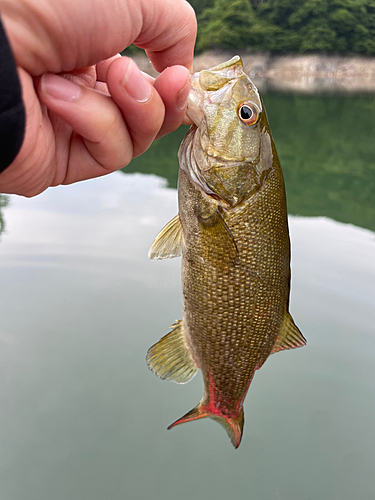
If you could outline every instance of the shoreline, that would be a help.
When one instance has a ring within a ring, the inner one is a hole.
[[[306,94],[319,92],[326,93],[375,93],[375,58],[360,56],[329,56],[313,54],[309,55],[285,55],[277,56],[266,53],[250,53],[246,51],[209,51],[194,57],[194,71],[198,71],[212,67],[238,54],[242,59],[245,71],[263,93],[271,91],[302,93]],[[132,57],[141,70],[153,76],[157,75],[146,55],[137,55]]]

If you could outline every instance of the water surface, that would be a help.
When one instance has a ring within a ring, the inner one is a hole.
[[[285,178],[289,213],[296,215],[326,216],[342,222],[347,222],[375,231],[375,143],[372,139],[372,132],[375,128],[375,96],[371,94],[363,95],[350,94],[320,95],[293,95],[269,93],[263,97]],[[169,185],[173,187],[177,185],[176,151],[186,131],[181,128],[174,135],[170,135],[154,143],[149,151],[136,159],[127,167],[126,171],[138,171],[148,173],[157,173],[168,179]]]
[[[373,471],[375,467],[375,348],[373,299],[375,291],[375,233],[324,218],[291,217],[290,224],[293,251],[291,312],[309,342],[306,348],[273,355],[256,375],[245,403],[245,431],[241,447],[235,451],[222,428],[210,420],[193,422],[167,432],[166,426],[194,406],[202,395],[201,375],[182,387],[156,378],[148,369],[144,360],[145,352],[181,314],[179,272],[179,259],[163,262],[147,262],[147,250],[159,228],[176,213],[176,191],[166,187],[164,181],[156,176],[118,173],[108,177],[67,187],[55,188],[31,200],[14,197],[6,211],[7,230],[0,245],[0,468],[1,472],[0,495],[1,500],[134,499],[206,499],[249,498],[295,500],[316,499],[365,500],[373,497]]]

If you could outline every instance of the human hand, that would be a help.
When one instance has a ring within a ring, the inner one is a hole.
[[[32,196],[40,193],[50,186],[71,183],[103,175],[123,167],[149,147],[153,140],[176,129],[183,121],[189,89],[197,22],[193,10],[185,0],[62,0],[0,0],[2,19],[17,63],[26,111],[26,130],[23,145],[15,160],[0,176],[0,192]],[[141,72],[131,59],[117,55],[132,42],[145,50],[155,69],[162,72],[155,80]]]

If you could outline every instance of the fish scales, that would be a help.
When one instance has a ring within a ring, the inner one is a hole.
[[[252,198],[236,211],[224,214],[224,218],[237,244],[239,257],[235,266],[222,265],[223,256],[216,250],[221,242],[209,241],[196,231],[190,221],[200,203],[201,193],[193,186],[183,171],[179,181],[179,189],[187,193],[191,190],[188,196],[180,197],[180,214],[182,225],[188,227],[184,233],[187,248],[191,249],[183,261],[182,273],[184,318],[205,382],[208,383],[208,371],[212,375],[218,391],[228,394],[233,402],[244,399],[249,383],[249,376],[270,354],[282,324],[289,279],[289,243],[286,221],[285,199],[273,200],[274,183],[280,183],[279,171],[272,174],[275,178],[256,198]],[[236,345],[236,359],[232,360],[228,349]],[[274,239],[285,242],[282,247],[275,249]],[[214,363],[216,351],[220,353],[221,363]],[[239,379],[232,379],[234,365]],[[196,208],[190,202],[196,198]],[[273,207],[273,213],[269,215],[269,207]],[[196,257],[204,254],[204,261]],[[266,231],[266,237],[258,237]]]
[[[290,249],[284,183],[281,168],[263,104],[255,86],[243,71],[241,59],[237,57],[210,70],[194,74],[188,105],[188,114],[194,123],[180,146],[179,197],[179,213],[158,235],[150,250],[150,258],[159,259],[182,255],[183,320],[172,325],[172,331],[148,350],[147,360],[150,368],[159,376],[181,383],[188,382],[200,368],[204,381],[204,396],[197,406],[169,427],[192,420],[210,417],[222,424],[235,447],[239,447],[244,425],[243,403],[254,374],[272,353],[305,345],[306,341],[289,315]]]

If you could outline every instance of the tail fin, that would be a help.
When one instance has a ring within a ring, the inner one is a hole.
[[[191,421],[209,417],[216,421],[223,426],[232,442],[233,446],[237,449],[240,444],[242,436],[244,423],[244,411],[242,407],[237,416],[231,418],[227,416],[209,412],[206,406],[199,404],[196,407],[187,413],[168,427],[170,429],[177,425]]]

